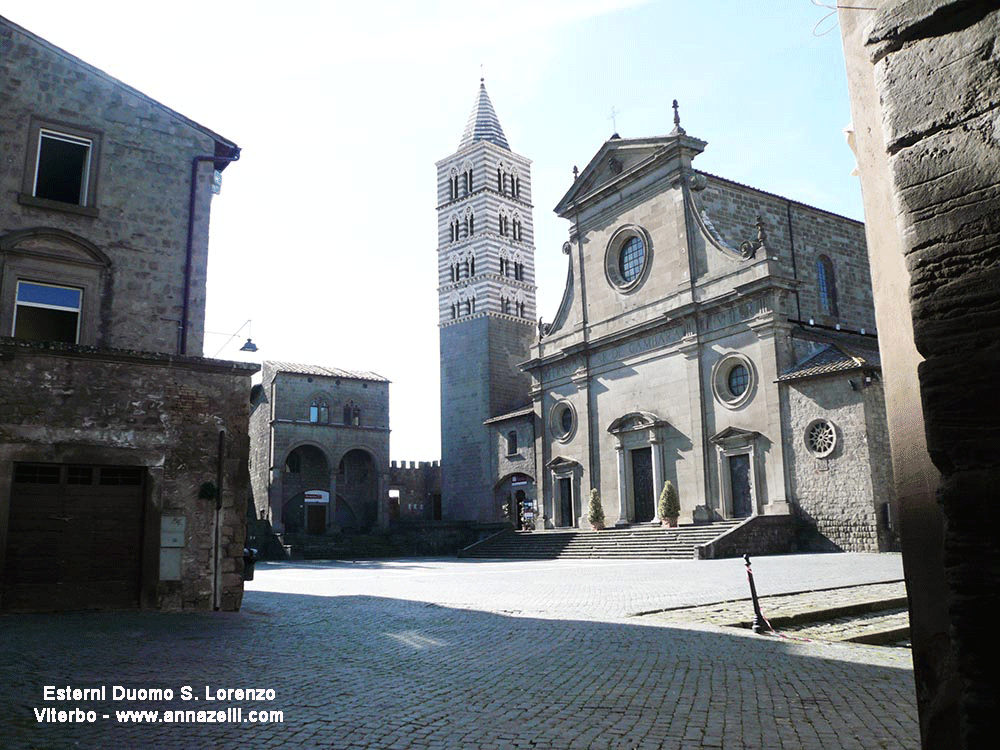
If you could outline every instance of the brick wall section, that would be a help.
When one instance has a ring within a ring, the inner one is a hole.
[[[191,161],[195,155],[213,155],[216,143],[208,131],[61,50],[2,22],[0,28],[0,152],[4,167],[0,172],[0,233],[55,224],[97,245],[112,261],[108,298],[103,301],[101,335],[90,344],[141,351],[176,352],[182,305]],[[37,119],[96,132],[100,141],[94,217],[19,202],[25,172],[34,170],[34,156],[27,153]],[[188,354],[202,353],[212,163],[208,161],[199,167],[200,185],[196,208]]]
[[[205,610],[213,607],[213,565],[215,500],[198,498],[203,483],[217,481],[220,430],[226,432],[222,476],[220,609],[237,610],[241,603],[246,506],[249,479],[246,467],[249,377],[255,366],[188,358],[143,355],[129,352],[75,353],[74,347],[31,344],[0,338],[0,356],[3,360],[5,397],[0,404],[0,466],[13,462],[98,463],[146,466],[148,475],[141,600],[143,606],[172,610],[191,609]],[[179,581],[159,581],[159,519],[165,515],[185,517],[186,533]],[[9,475],[0,481],[0,498],[5,506],[9,493]],[[6,519],[6,507],[1,507],[0,520]]]

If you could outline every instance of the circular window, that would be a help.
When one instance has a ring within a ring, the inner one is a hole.
[[[728,387],[732,396],[738,397],[745,393],[749,385],[749,373],[746,367],[742,364],[736,364],[729,370],[728,379]]]
[[[564,442],[568,440],[574,432],[576,424],[576,418],[575,411],[570,403],[565,401],[560,401],[555,404],[550,412],[549,424],[552,435],[559,441]]]
[[[636,235],[627,240],[620,252],[618,263],[621,276],[626,283],[630,283],[636,280],[641,274],[644,264],[645,251],[644,244],[641,238]]]
[[[830,455],[836,447],[837,438],[835,426],[825,419],[815,419],[807,426],[804,437],[807,448],[815,457],[820,458]]]
[[[612,236],[606,251],[605,268],[609,283],[620,291],[627,292],[637,288],[648,274],[651,260],[651,247],[649,237],[645,230],[633,225],[628,225],[618,229]]]
[[[713,367],[712,378],[712,387],[715,398],[726,407],[735,409],[747,403],[753,396],[757,378],[754,366],[748,357],[737,352],[722,356]]]

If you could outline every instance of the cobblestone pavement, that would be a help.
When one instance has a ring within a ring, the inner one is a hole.
[[[0,616],[0,746],[12,748],[454,748],[623,749],[641,748],[820,749],[918,748],[914,690],[908,651],[857,645],[786,641],[703,623],[680,626],[627,616],[637,612],[746,597],[742,561],[468,561],[411,559],[391,562],[268,564],[259,567],[239,613],[173,614],[135,612]],[[755,559],[758,590],[768,594],[899,579],[902,573],[898,555],[817,555]],[[120,710],[209,710],[242,708],[243,723],[126,724],[115,717]],[[45,685],[106,689],[105,700],[44,701]],[[113,686],[172,689],[173,701],[112,700]],[[45,709],[95,711],[93,724],[37,722],[35,709]],[[207,700],[218,688],[273,688],[274,700]],[[249,710],[283,710],[282,723],[250,724]],[[192,700],[181,700],[182,687],[192,687]]]

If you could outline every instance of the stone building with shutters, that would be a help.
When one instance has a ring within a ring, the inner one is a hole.
[[[438,164],[442,409],[442,465],[445,515],[453,506],[457,475],[477,492],[464,491],[465,514],[481,520],[523,522],[526,513],[537,528],[585,528],[590,488],[600,491],[607,523],[625,525],[658,522],[656,500],[667,480],[679,490],[682,523],[772,515],[806,520],[825,548],[874,551],[893,547],[895,535],[889,501],[888,449],[872,295],[863,224],[694,169],[693,161],[707,145],[681,128],[676,109],[673,130],[668,135],[629,139],[613,135],[582,170],[554,210],[569,223],[569,241],[562,247],[568,267],[563,299],[551,322],[522,325],[535,315],[528,161],[511,155],[483,86],[458,152]],[[504,164],[516,165],[524,204],[517,206],[523,237],[504,235]],[[508,287],[525,294],[527,316],[502,306]],[[526,273],[511,280],[503,260],[515,249]],[[468,206],[476,229],[461,223]],[[476,263],[467,272],[463,252]],[[503,323],[512,335],[496,336]]]
[[[250,378],[257,366],[202,358],[209,218],[215,177],[240,155],[233,143],[0,16],[0,147],[5,167],[0,175],[0,604],[2,611],[122,607],[235,610],[241,605],[246,509]]]
[[[325,366],[265,361],[262,368],[262,382],[252,390],[250,427],[251,445],[251,481],[257,518],[269,521],[274,530],[290,534],[321,535],[343,531],[363,532],[388,525],[389,409],[389,381],[373,372],[344,370]]]

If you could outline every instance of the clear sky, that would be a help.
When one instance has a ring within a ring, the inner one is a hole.
[[[862,219],[860,189],[842,130],[851,120],[839,33],[828,11],[809,0],[518,0],[485,3],[472,0],[171,0],[148,3],[135,0],[0,0],[0,14],[241,145],[244,157],[224,172],[222,192],[213,202],[207,331],[205,355],[261,362],[263,358],[375,371],[391,380],[391,458],[422,461],[440,457],[436,252],[436,161],[456,150],[482,76],[512,149],[532,160],[539,315],[551,321],[561,298],[566,270],[561,248],[569,227],[551,211],[571,183],[573,165],[583,168],[615,128],[624,138],[666,134],[672,127],[671,99],[677,98],[686,132],[709,142],[694,167],[853,218]],[[226,342],[249,319],[258,354],[238,352],[246,331]]]

